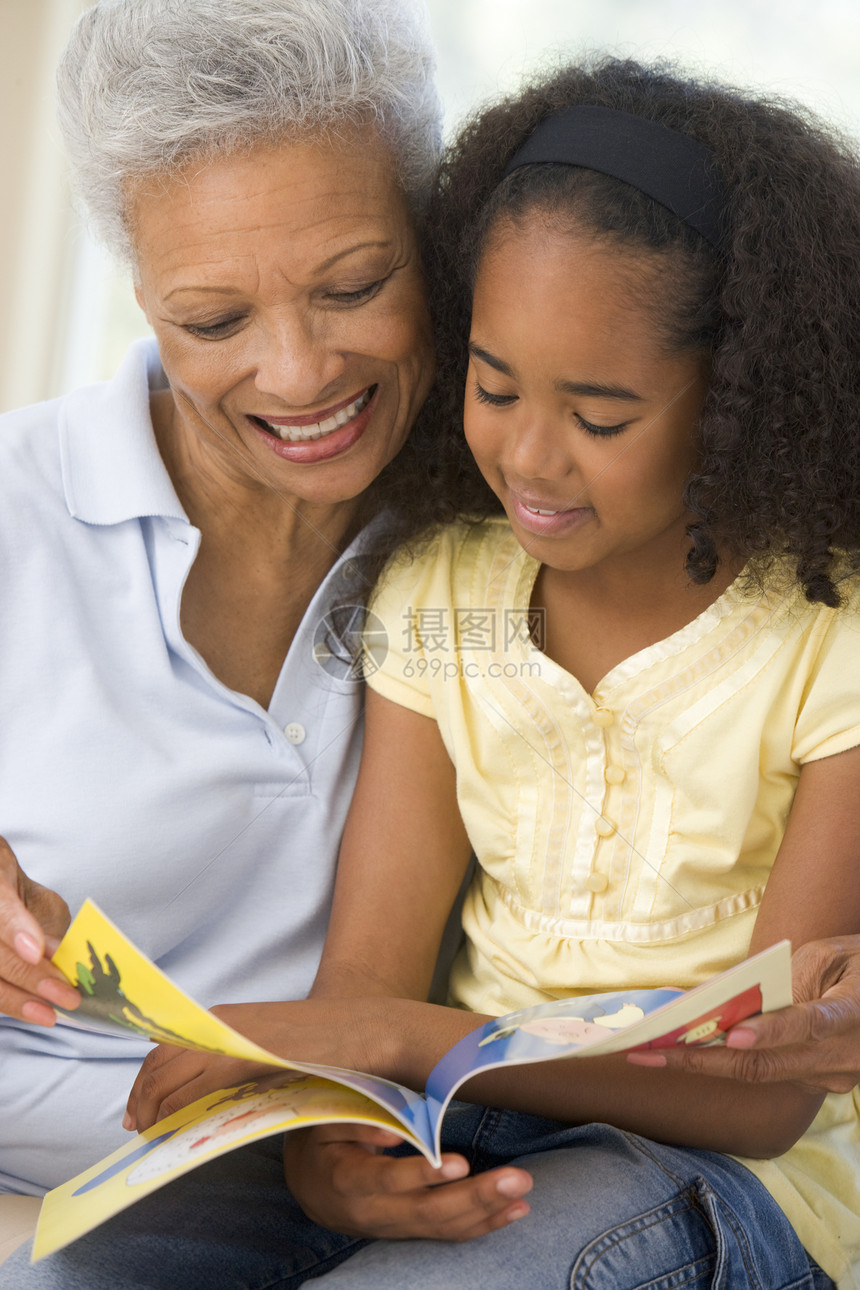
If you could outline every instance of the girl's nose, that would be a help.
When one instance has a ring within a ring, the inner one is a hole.
[[[293,410],[312,407],[337,394],[337,381],[345,369],[346,355],[326,336],[324,327],[315,326],[312,319],[297,311],[292,311],[268,326],[261,335],[259,348],[255,358],[255,384],[260,393],[272,396],[281,405]]]
[[[558,426],[554,418],[539,418],[533,416],[513,426],[508,446],[508,467],[524,480],[565,481],[575,473],[575,468],[570,456],[562,427]]]

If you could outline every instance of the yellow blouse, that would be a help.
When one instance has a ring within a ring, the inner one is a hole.
[[[466,944],[451,977],[451,1001],[459,1006],[496,1015],[559,997],[625,988],[697,985],[745,956],[765,883],[780,844],[802,764],[860,745],[860,591],[839,611],[809,604],[799,590],[750,596],[736,583],[689,625],[613,667],[591,694],[536,646],[529,631],[529,603],[539,564],[521,549],[505,519],[445,529],[417,559],[394,558],[374,596],[368,683],[383,696],[435,719],[456,769],[459,807],[480,866],[463,909]],[[840,1285],[854,1285],[847,1264],[860,1256],[860,1104],[852,1094],[830,1095],[811,1129],[792,1150],[775,1162],[745,1161],[780,1203],[807,1249]]]

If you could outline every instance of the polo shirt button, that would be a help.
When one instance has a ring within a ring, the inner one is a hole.
[[[604,817],[597,818],[595,826],[596,833],[601,837],[610,837],[616,830],[616,825]]]
[[[299,745],[306,739],[306,730],[299,722],[292,722],[285,726],[285,734],[289,742],[294,745]]]
[[[607,727],[613,724],[614,720],[614,714],[612,710],[600,707],[596,709],[592,715],[592,719],[595,725],[599,727]]]
[[[598,873],[591,873],[586,879],[584,884],[587,890],[593,893],[598,894],[604,892],[607,888],[609,884],[608,879],[604,874]]]
[[[622,767],[615,765],[610,765],[605,768],[604,777],[607,783],[614,785],[622,784],[626,777],[626,773]]]

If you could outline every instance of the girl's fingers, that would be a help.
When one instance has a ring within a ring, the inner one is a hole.
[[[159,1107],[163,1099],[190,1079],[194,1079],[200,1072],[202,1064],[200,1055],[168,1044],[159,1044],[147,1055],[138,1071],[129,1094],[123,1124],[125,1128],[141,1131],[156,1122]],[[165,1067],[173,1063],[171,1071],[165,1071]]]
[[[186,1050],[167,1044],[157,1045],[145,1059],[136,1077],[128,1099],[122,1127],[140,1132],[200,1098],[219,1090],[258,1079],[276,1082],[279,1073],[271,1067],[240,1059]]]
[[[349,1143],[362,1145],[366,1148],[380,1151],[400,1144],[403,1140],[399,1134],[380,1126],[349,1123],[333,1123],[317,1126],[306,1132],[313,1134],[314,1140],[318,1146],[336,1143]]]
[[[531,1189],[532,1180],[524,1170],[505,1168],[470,1177],[461,1176],[469,1169],[462,1157],[445,1157],[445,1164],[456,1167],[460,1180],[444,1182],[441,1171],[433,1168],[423,1157],[370,1157],[347,1151],[332,1172],[332,1186],[346,1207],[352,1230],[389,1239],[416,1238],[460,1241],[505,1225],[529,1211],[522,1197]]]

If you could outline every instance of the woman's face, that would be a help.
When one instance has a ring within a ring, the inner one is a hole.
[[[243,485],[264,486],[309,502],[330,504],[359,496],[400,449],[433,378],[430,328],[413,226],[388,154],[373,131],[357,131],[339,140],[305,140],[224,158],[136,190],[129,212],[138,270],[138,299],[154,329],[173,394],[171,435],[197,466]]]

